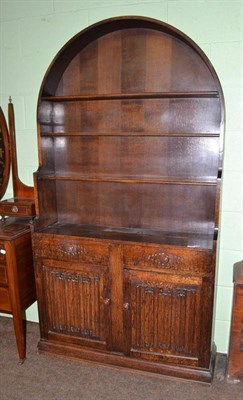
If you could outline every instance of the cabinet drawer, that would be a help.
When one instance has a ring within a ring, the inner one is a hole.
[[[57,236],[42,234],[33,234],[33,242],[32,240],[34,254],[38,257],[45,258],[89,264],[107,266],[109,263],[109,245],[101,242],[92,240],[90,241],[77,238],[69,238],[67,242],[66,238]]]
[[[12,310],[10,300],[8,288],[0,287],[0,311],[9,312],[13,311]]]
[[[6,203],[7,204],[2,203],[1,205],[0,203],[0,214],[12,216],[31,216],[35,214],[34,204],[19,205],[21,204],[13,204],[15,203],[10,204]]]
[[[130,269],[143,269],[149,271],[163,272],[172,270],[184,272],[203,273],[210,273],[212,270],[212,251],[208,250],[199,250],[187,248],[183,248],[172,246],[134,245],[136,246],[124,245],[123,248],[123,267]]]
[[[0,284],[5,284],[5,286],[8,282],[6,270],[6,265],[1,263],[0,264]]]

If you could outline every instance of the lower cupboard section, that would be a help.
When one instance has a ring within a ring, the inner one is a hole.
[[[158,373],[172,376],[209,382],[211,378],[211,324],[212,316],[213,284],[210,274],[183,274],[176,270],[168,271],[163,266],[139,269],[134,265],[130,269],[124,265],[122,247],[112,245],[109,251],[109,258],[92,257],[92,260],[99,260],[100,266],[87,262],[87,253],[76,248],[72,250],[74,261],[61,260],[59,253],[56,259],[36,257],[35,265],[41,333],[39,348],[40,352],[48,352],[71,357]]]

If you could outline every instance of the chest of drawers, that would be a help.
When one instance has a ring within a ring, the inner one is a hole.
[[[24,312],[36,299],[36,294],[33,267],[31,243],[31,237],[29,224],[30,218],[8,218],[0,227],[0,312],[10,314],[12,314],[17,345],[20,361],[24,360],[26,355],[25,336],[25,325]]]

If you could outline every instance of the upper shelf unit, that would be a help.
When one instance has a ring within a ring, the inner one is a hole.
[[[200,49],[187,37],[171,27],[154,20],[140,17],[126,17],[104,21],[86,30],[72,39],[58,54],[46,74],[40,93],[38,112],[41,136],[52,135],[132,135],[136,136],[143,135],[187,135],[191,136],[204,135],[220,135],[224,119],[221,88],[212,66]]]
[[[126,98],[129,94],[132,96],[138,94],[138,96],[171,93],[172,97],[185,92],[200,95],[214,95],[221,91],[218,85],[213,69],[203,53],[190,39],[172,27],[154,20],[140,17],[128,17],[104,21],[100,24],[93,25],[92,29],[88,28],[69,41],[59,53],[47,72],[41,91],[41,97],[54,96],[70,96],[97,95],[118,96],[122,93]]]
[[[166,231],[189,232],[212,235],[217,224],[217,214],[219,175],[222,165],[222,136],[224,125],[224,104],[221,86],[212,65],[200,48],[186,36],[172,27],[156,20],[133,16],[106,20],[84,30],[69,41],[59,52],[45,75],[40,92],[38,104],[38,122],[40,167],[36,176],[39,206],[39,212],[48,223],[66,223],[125,227],[130,230],[135,227],[158,228]],[[47,197],[46,192],[51,193],[51,203]]]

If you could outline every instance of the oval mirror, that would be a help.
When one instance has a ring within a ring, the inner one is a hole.
[[[10,160],[9,143],[9,139],[8,130],[6,122],[3,111],[2,110],[0,106],[0,199],[4,196],[8,183],[9,179],[10,167]]]

